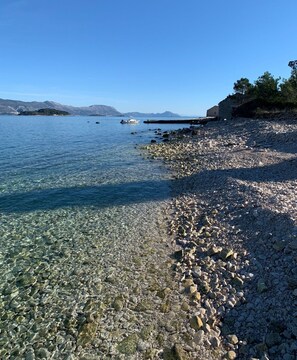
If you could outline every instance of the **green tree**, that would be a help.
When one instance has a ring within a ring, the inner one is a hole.
[[[236,94],[246,95],[251,92],[251,91],[253,87],[254,86],[250,83],[249,79],[245,78],[242,78],[238,80],[234,83],[233,89]]]
[[[258,77],[258,78],[255,82],[254,90],[255,94],[258,98],[273,101],[278,99],[280,93],[279,92],[279,84],[280,78],[274,78],[271,74],[270,72],[266,71],[262,76]]]
[[[284,79],[282,84],[280,85],[282,101],[297,103],[297,69],[293,68],[289,79]]]

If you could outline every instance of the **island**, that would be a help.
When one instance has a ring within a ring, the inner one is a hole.
[[[17,115],[24,115],[26,116],[31,115],[35,115],[52,116],[63,116],[70,115],[70,113],[66,111],[63,111],[55,109],[49,108],[44,108],[46,109],[42,109],[30,111],[22,111]]]

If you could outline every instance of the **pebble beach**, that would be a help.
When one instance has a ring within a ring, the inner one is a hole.
[[[279,359],[293,360],[297,358],[297,161],[297,123],[294,119],[238,119],[210,122],[205,126],[181,130],[166,135],[166,142],[155,143],[146,147],[153,159],[161,159],[174,178],[172,182],[173,196],[170,206],[168,218],[170,236],[175,243],[175,276],[180,285],[180,290],[187,299],[187,312],[185,321],[190,325],[188,347],[182,355],[171,355],[178,359]]]
[[[55,175],[55,181],[16,177],[7,170],[13,181],[6,180],[1,199],[1,224],[0,279],[2,285],[0,295],[0,359],[29,360],[45,359],[84,360],[111,359],[119,360],[274,359],[296,359],[297,343],[297,314],[296,149],[297,124],[295,120],[237,120],[208,122],[205,126],[162,132],[159,128],[155,133],[151,130],[146,142],[155,137],[152,144],[135,146],[135,154],[127,160],[124,185],[120,167],[96,169],[89,173],[77,166],[70,177]],[[54,203],[57,188],[64,201]],[[63,133],[56,124],[54,135]],[[92,127],[85,133],[90,143],[89,133],[94,132]],[[86,164],[90,167],[92,146]],[[94,164],[98,163],[98,152],[94,156]],[[108,182],[109,177],[121,183]],[[94,135],[94,144],[101,137]],[[69,171],[63,162],[62,171]],[[83,186],[87,191],[85,195],[80,191]],[[125,149],[126,135],[122,139]]]

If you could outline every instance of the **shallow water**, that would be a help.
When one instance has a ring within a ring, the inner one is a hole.
[[[158,282],[158,287],[165,286],[171,281],[165,272],[157,277],[155,269],[164,270],[169,249],[163,224],[162,209],[170,196],[169,180],[157,163],[143,159],[138,145],[148,143],[154,135],[153,127],[142,124],[135,126],[121,125],[119,118],[63,117],[16,117],[2,116],[0,121],[0,281],[2,292],[0,303],[1,332],[0,345],[0,357],[17,359],[54,358],[76,359],[88,353],[101,358],[127,358],[117,347],[127,333],[136,333],[148,322],[153,321],[143,314],[135,320],[135,315],[125,315],[145,296],[150,283]],[[113,311],[108,310],[119,296],[125,312],[121,320]],[[147,271],[151,274],[147,277],[143,274]],[[102,335],[98,337],[98,326]]]

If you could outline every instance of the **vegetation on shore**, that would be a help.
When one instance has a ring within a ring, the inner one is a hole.
[[[236,81],[233,86],[234,94],[230,96],[240,104],[234,111],[234,116],[246,116],[250,117],[262,115],[269,115],[280,112],[289,111],[297,112],[297,62],[290,62],[288,66],[292,67],[291,76],[287,79],[282,79],[279,77],[274,77],[271,73],[267,71],[262,75],[252,84],[248,78],[242,78]]]
[[[63,116],[70,115],[70,113],[66,111],[56,110],[58,109],[44,108],[46,109],[42,109],[31,111],[23,111],[18,114],[21,115],[40,115],[51,116],[56,115]]]

